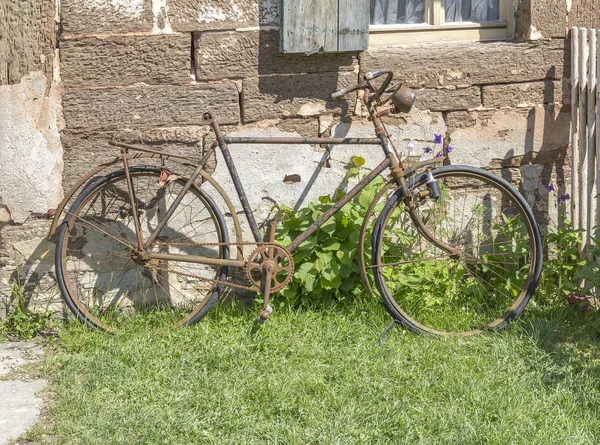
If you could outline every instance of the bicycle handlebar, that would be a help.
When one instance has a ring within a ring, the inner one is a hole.
[[[365,85],[361,84],[357,84],[357,85],[352,86],[333,93],[331,94],[331,98],[335,100],[353,91],[363,88]]]
[[[377,100],[383,93],[387,89],[392,79],[394,73],[390,70],[384,69],[366,73],[363,77],[366,82],[361,82],[361,83],[338,91],[331,94],[331,98],[335,100],[351,92],[368,86],[372,91],[372,88],[368,82],[369,81],[377,78],[382,75],[386,74],[387,76],[381,86],[374,94],[371,100]]]

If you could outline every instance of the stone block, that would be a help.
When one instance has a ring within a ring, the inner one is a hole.
[[[0,276],[0,296],[11,297],[11,284],[17,282],[23,287],[28,298],[26,307],[31,310],[44,310],[49,307],[55,310],[54,303],[58,303],[59,312],[61,298],[56,284],[54,272],[54,253],[55,243],[47,239],[50,219],[32,217],[23,224],[16,224],[0,225]]]
[[[270,118],[302,116],[316,116],[327,113],[348,114],[353,110],[355,99],[349,95],[347,100],[331,100],[331,93],[357,83],[357,75],[353,73],[343,73],[316,73],[308,74],[268,76],[244,79],[242,97],[242,113],[244,122],[252,122]]]
[[[557,80],[562,78],[565,61],[565,45],[569,45],[563,40],[553,40],[522,43],[506,42],[447,42],[407,45],[371,49],[360,54],[361,73],[384,68],[392,69],[396,74],[395,80],[400,81],[411,87],[429,88],[450,85],[462,86],[534,81],[539,80]]]
[[[31,0],[25,1],[3,0],[0,4],[0,85],[19,83],[22,77],[33,71],[41,71],[51,78],[56,37],[55,8],[55,2],[46,0]]]
[[[532,4],[530,38],[565,38],[567,33],[567,18],[568,14],[567,3],[565,0],[535,0]]]
[[[124,86],[136,83],[157,84],[181,84],[190,83],[190,61],[191,41],[189,35],[156,35],[152,36],[115,36],[103,38],[82,38],[62,41],[60,50],[61,68],[61,79],[66,87],[91,87]]]
[[[593,28],[597,29],[600,28],[600,4],[595,0],[573,0],[569,2],[571,5],[568,16],[568,27],[586,27],[591,29]]]
[[[536,153],[544,151],[561,150],[565,152],[569,144],[570,110],[567,106],[561,109],[551,106],[540,106],[527,109],[513,109],[490,111],[469,112],[475,123],[471,126],[459,127],[454,124],[449,131],[449,137],[453,150],[449,157],[452,164],[462,164],[483,167],[491,165],[494,159],[501,160],[529,154],[530,159]]]
[[[486,108],[496,108],[538,105],[539,104],[549,104],[570,102],[570,91],[563,91],[563,81],[545,81],[539,82],[482,86],[483,106]]]
[[[420,109],[427,109],[433,111],[442,111],[465,110],[476,108],[481,106],[481,91],[480,87],[468,87],[466,88],[447,88],[425,89],[417,90],[417,100],[415,106]]]
[[[4,219],[9,218],[15,223],[22,223],[33,214],[42,214],[62,200],[61,178],[63,153],[59,137],[60,103],[60,93],[54,83],[46,94],[48,83],[43,73],[35,72],[23,78],[21,84],[0,86],[0,143],[0,175],[2,179],[0,186],[0,202],[4,210]]]
[[[444,118],[445,122],[447,126],[447,131],[451,133],[458,129],[471,127],[476,124],[476,119],[477,113],[470,112],[464,111],[457,111],[455,112],[451,112],[445,113]]]
[[[384,123],[390,134],[392,140],[399,148],[403,147],[405,142],[412,141],[420,144],[424,146],[431,145],[434,139],[434,134],[445,134],[448,129],[441,112],[436,112],[422,111],[414,108],[409,114],[403,114],[393,117],[390,116],[383,119]],[[373,137],[373,131],[372,129],[369,137]],[[372,123],[368,125],[373,129]]]
[[[151,32],[153,27],[152,0],[61,0],[61,25],[66,38],[73,34],[93,34],[139,32]]]
[[[386,118],[385,124],[393,144],[406,160],[408,156],[417,157],[424,153],[424,147],[434,148],[434,134],[444,135],[446,128],[441,113],[432,113],[415,111],[401,118]],[[377,145],[334,145],[330,150],[340,162],[347,163],[352,155],[359,155],[366,159],[365,168],[374,169],[385,157],[382,148]],[[369,138],[375,137],[375,132],[373,124],[363,119],[355,119],[337,123],[332,130],[332,137]],[[412,142],[414,153],[409,153],[408,141]]]
[[[515,23],[514,38],[517,40],[530,40],[529,37],[531,22],[531,4],[532,0],[520,0],[517,5],[515,11],[514,15],[515,19]]]
[[[358,146],[344,146],[344,150],[333,148],[330,152],[305,144],[284,145],[236,144],[232,146],[231,153],[247,195],[250,205],[259,221],[263,221],[274,204],[283,204],[297,208],[302,207],[324,195],[333,195],[344,179],[350,156],[354,154],[380,160],[384,158],[377,146],[368,146],[368,153]],[[228,133],[229,137],[302,137],[298,133],[282,131],[274,127],[265,129],[249,128]],[[234,200],[234,204],[239,207],[237,196],[227,168],[220,152],[217,152],[217,167],[213,176],[224,188],[228,195]]]
[[[279,23],[279,0],[168,0],[168,11],[172,28],[177,31],[197,31],[240,28]]]
[[[337,53],[317,54],[309,56],[296,54],[285,54],[279,52],[279,30],[261,30],[260,31],[218,32],[196,33],[194,46],[196,65],[196,76],[199,81],[229,78],[242,78],[274,74],[291,74],[321,72],[352,71],[358,69],[356,57],[350,53]]]
[[[191,127],[179,127],[129,130],[125,131],[99,132],[79,132],[65,131],[61,134],[65,155],[65,161],[63,185],[65,191],[69,191],[76,182],[93,167],[102,163],[112,161],[120,156],[119,148],[109,144],[110,139],[115,139],[128,143],[144,145],[151,149],[184,156],[202,156],[204,147],[202,141],[210,129],[205,126],[193,126]],[[160,165],[160,159],[143,158],[131,162],[134,165]],[[165,165],[184,176],[189,170],[174,162],[167,160]],[[109,171],[122,168],[122,164],[119,162],[113,167],[109,167]],[[214,169],[214,160],[210,160],[208,167],[209,172]]]
[[[221,83],[217,84],[200,84],[181,86],[148,86],[112,89],[76,90],[68,92],[63,99],[63,110],[67,129],[99,129],[108,130],[162,126],[176,126],[197,125],[202,122],[202,113],[210,111],[221,124],[238,123],[240,118],[238,90],[233,83]]]

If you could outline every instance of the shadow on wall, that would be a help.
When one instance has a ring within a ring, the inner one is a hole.
[[[21,251],[16,247],[12,248],[14,267],[3,284],[6,299],[4,307],[0,308],[0,315],[4,315],[9,310],[15,306],[17,297],[24,296],[23,305],[30,310],[51,310],[55,313],[65,314],[66,309],[63,305],[58,288],[54,267],[55,237],[49,240],[36,238],[25,244],[35,244],[34,249],[27,249],[27,253]]]
[[[570,168],[567,156],[570,139],[569,127],[570,119],[570,106],[569,102],[570,92],[568,82],[551,80],[557,78],[553,67],[547,71],[543,89],[543,106],[530,107],[527,111],[525,138],[523,142],[524,155],[516,156],[513,150],[509,150],[502,161],[501,175],[506,180],[514,183],[515,179],[511,173],[511,168],[520,168],[520,191],[531,205],[538,223],[543,227],[549,225],[558,226],[563,224],[563,216],[567,215],[568,203],[558,199],[568,193],[567,180],[570,176]],[[565,40],[565,76],[570,66],[568,47],[569,42]],[[557,88],[557,82],[562,82],[562,88]],[[562,97],[555,96],[563,91]]]
[[[345,115],[352,111],[351,107],[354,102],[350,99],[333,101],[330,96],[333,92],[357,83],[358,76],[354,71],[357,61],[357,52],[320,53],[309,55],[302,53],[284,53],[279,51],[279,31],[262,25],[259,32],[258,53],[258,79],[245,79],[242,97],[243,117],[245,121],[257,121],[263,118],[284,117],[301,117],[316,116],[324,112]],[[263,103],[259,104],[260,99]]]

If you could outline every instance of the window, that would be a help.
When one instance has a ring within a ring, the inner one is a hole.
[[[491,40],[511,38],[513,33],[513,19],[512,0],[370,0],[370,46],[377,46],[424,41],[447,40]]]

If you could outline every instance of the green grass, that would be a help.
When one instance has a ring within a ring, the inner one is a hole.
[[[233,308],[219,308],[193,327],[152,333],[138,326],[119,336],[94,333],[73,322],[62,330],[40,370],[51,380],[52,399],[46,420],[52,439],[59,443],[284,444],[596,444],[600,436],[600,363],[595,334],[585,327],[588,319],[570,309],[529,310],[505,331],[469,339],[423,337],[395,328],[389,333],[384,350],[377,341],[389,318],[376,302],[325,310],[276,310],[265,326],[252,336],[248,332],[256,312]],[[41,428],[31,431],[30,439],[39,439]]]

